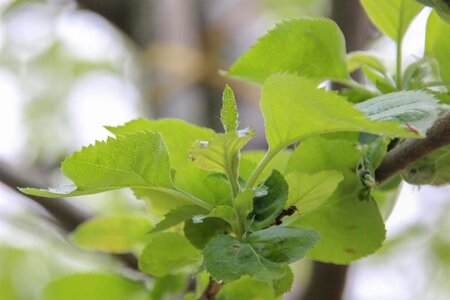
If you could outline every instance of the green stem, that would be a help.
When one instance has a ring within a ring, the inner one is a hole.
[[[397,41],[396,58],[396,71],[397,75],[396,78],[397,90],[401,90],[402,88],[402,44],[403,36],[401,31],[402,31],[404,3],[404,1],[401,1],[400,16],[399,25],[397,31],[397,38],[396,43]]]
[[[268,150],[263,158],[257,166],[249,178],[246,185],[246,189],[250,189],[254,187],[257,182],[258,179],[262,172],[271,160],[281,151],[286,147],[284,146],[280,147],[280,146],[272,150]]]
[[[206,202],[190,194],[183,191],[162,188],[160,189],[156,188],[155,190],[157,190],[162,192],[184,200],[192,204],[199,206],[208,210],[209,211],[213,209],[213,206]]]

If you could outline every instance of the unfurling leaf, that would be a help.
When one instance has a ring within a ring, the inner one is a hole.
[[[231,88],[227,84],[223,92],[222,101],[222,107],[220,113],[222,125],[223,125],[225,132],[231,132],[237,130],[238,126],[238,111],[234,94]]]

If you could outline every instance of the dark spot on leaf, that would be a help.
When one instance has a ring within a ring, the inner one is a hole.
[[[346,248],[342,250],[347,253],[352,255],[356,255],[356,251],[354,249],[350,248]]]
[[[357,226],[355,225],[349,225],[351,226],[347,226],[346,229],[348,230],[352,230],[357,229]]]

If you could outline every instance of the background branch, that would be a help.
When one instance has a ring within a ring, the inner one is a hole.
[[[378,182],[382,182],[400,171],[413,162],[438,149],[449,144],[450,144],[450,112],[447,112],[444,116],[437,120],[432,127],[428,130],[426,138],[422,139],[409,139],[399,145],[387,153],[380,166],[375,173],[376,179]]]

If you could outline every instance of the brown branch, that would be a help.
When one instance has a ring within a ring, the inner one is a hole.
[[[443,117],[439,118],[429,130],[428,129],[427,136],[423,139],[409,139],[399,145],[387,153],[380,166],[375,173],[376,181],[382,182],[400,171],[413,162],[440,148],[450,144],[450,112],[447,112]]]
[[[26,197],[36,203],[43,208],[55,219],[59,226],[67,232],[73,231],[77,226],[91,218],[91,215],[81,210],[63,199],[51,199],[35,196],[20,194],[25,197]],[[18,174],[18,172],[14,171],[12,167],[7,167],[5,163],[0,163],[0,181],[18,193],[17,187],[26,187],[43,186],[43,182],[35,182],[28,179],[30,176],[29,174],[25,177]],[[135,256],[131,254],[123,254],[119,255],[115,255],[127,266],[132,269],[137,270],[137,261]]]
[[[210,279],[206,288],[200,298],[200,300],[215,300],[216,298],[217,293],[219,292],[223,285],[222,283],[219,283],[212,278],[210,276]]]

